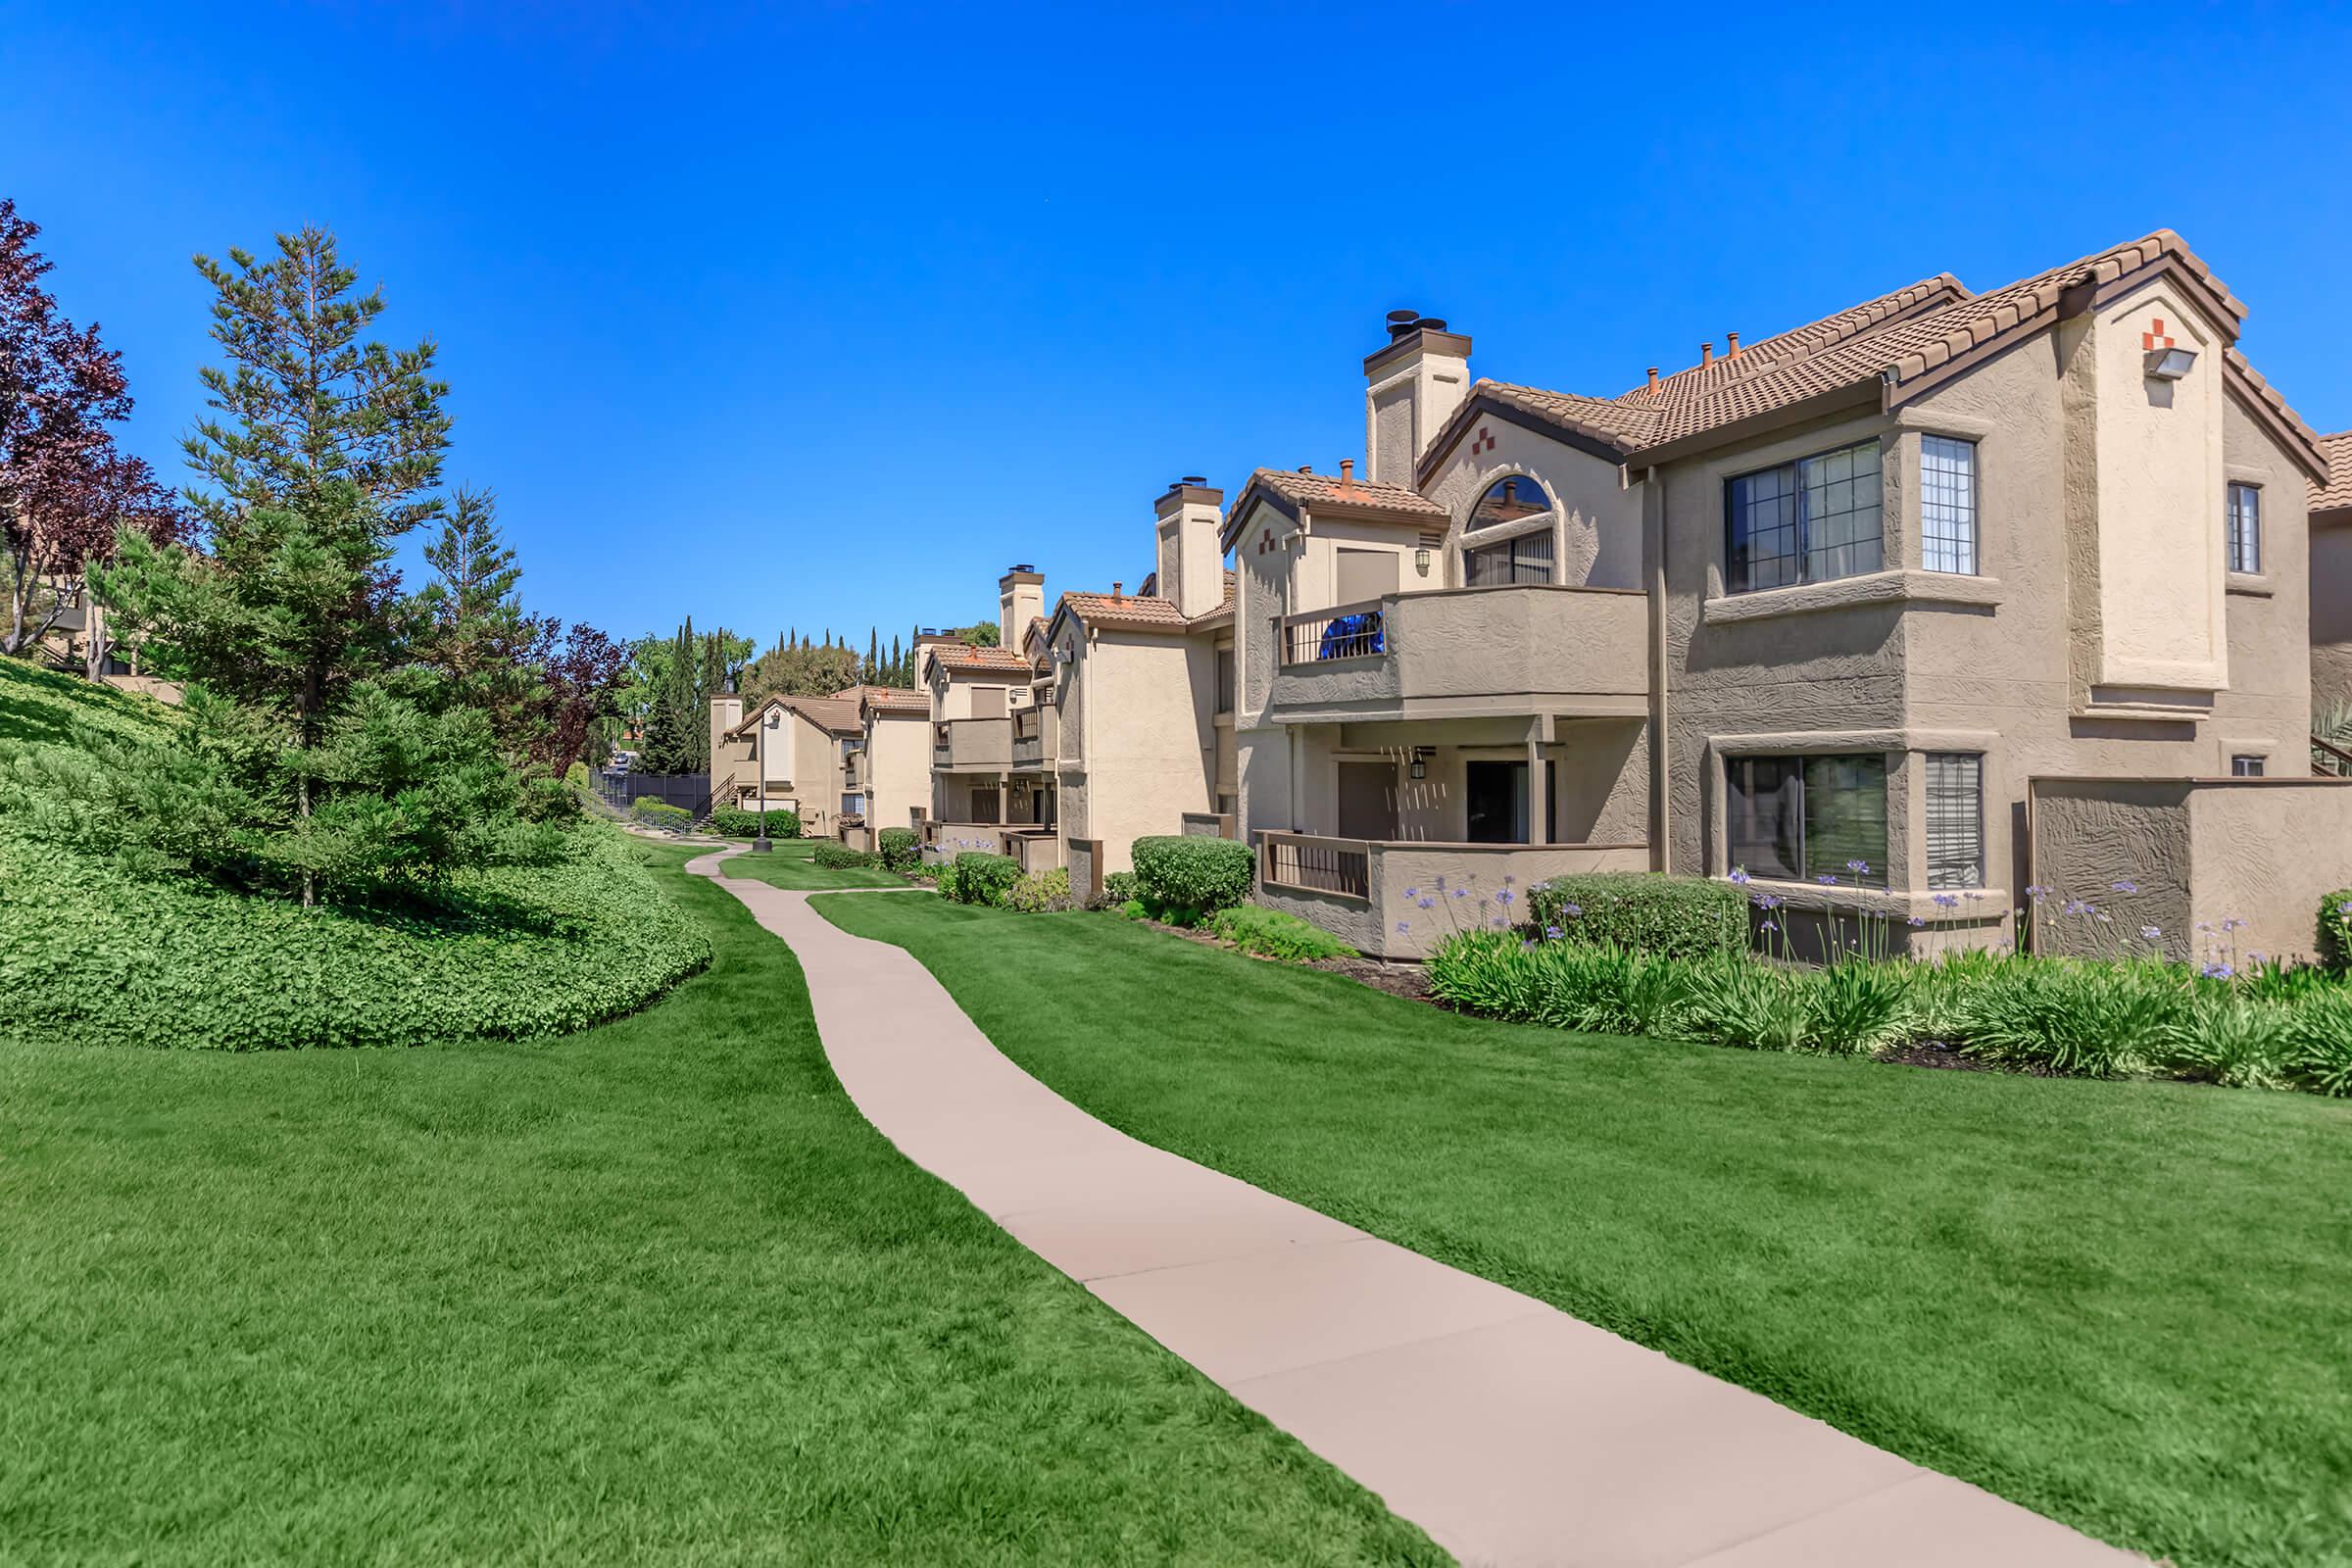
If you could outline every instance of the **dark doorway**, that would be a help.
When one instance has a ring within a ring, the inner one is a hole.
[[[1530,838],[1529,763],[1519,760],[1470,760],[1465,763],[1466,837],[1469,842],[1524,844],[1537,841]],[[1552,839],[1555,824],[1551,783],[1552,763],[1544,763],[1544,843]]]
[[[998,824],[1000,820],[1000,790],[995,787],[982,788],[974,787],[970,794],[973,823],[978,824]]]
[[[1379,841],[1395,840],[1397,826],[1395,799],[1396,763],[1343,760],[1337,763],[1339,837]]]

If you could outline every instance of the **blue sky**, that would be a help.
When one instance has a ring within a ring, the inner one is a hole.
[[[15,4],[0,8],[0,187],[44,228],[57,292],[124,353],[139,403],[129,444],[176,474],[176,437],[198,414],[208,295],[186,259],[318,220],[391,296],[385,336],[437,336],[459,424],[450,477],[497,488],[532,607],[634,635],[692,616],[771,641],[782,629],[893,630],[992,616],[997,571],[1033,560],[1055,592],[1143,577],[1152,497],[1187,471],[1232,488],[1256,465],[1332,466],[1362,447],[1360,366],[1389,308],[1412,305],[1475,336],[1474,373],[1606,394],[1739,329],[1749,341],[1944,269],[1983,289],[2162,225],[2180,229],[2251,309],[2242,348],[2316,427],[2352,427],[2341,291],[2352,269],[2348,17],[2231,5],[1766,13],[1754,7],[1180,7],[1161,11],[878,5],[698,9],[579,5]]]

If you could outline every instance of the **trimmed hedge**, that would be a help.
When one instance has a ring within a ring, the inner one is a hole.
[[[877,845],[882,863],[887,869],[903,872],[918,869],[920,862],[920,838],[914,830],[907,828],[887,828],[878,833]]]
[[[682,830],[692,823],[692,813],[683,808],[673,806],[650,797],[642,797],[631,803],[630,817],[644,825],[670,831]]]
[[[943,871],[939,884],[941,894],[955,902],[984,906],[999,906],[1022,877],[1018,862],[1006,856],[979,851],[966,851],[957,855]]]
[[[2323,963],[2334,973],[2343,974],[2352,970],[2352,887],[2328,894],[2321,900],[2317,920],[2318,951]]]
[[[812,863],[820,868],[833,869],[856,869],[870,868],[880,864],[880,857],[872,853],[858,850],[834,840],[819,840],[811,852]]]
[[[797,811],[778,809],[763,813],[729,805],[714,807],[710,817],[710,827],[718,835],[728,837],[755,838],[760,836],[761,820],[764,816],[767,834],[771,839],[799,837],[802,830]]]
[[[1146,901],[1170,911],[1188,911],[1200,917],[1246,903],[1253,886],[1255,859],[1250,846],[1234,840],[1197,836],[1153,836],[1135,839],[1131,855]]]
[[[1538,932],[1580,943],[1602,944],[1662,956],[1688,958],[1747,952],[1749,939],[1747,900],[1740,887],[1705,878],[1645,873],[1592,873],[1556,876],[1527,889],[1529,921]]]
[[[1110,873],[1105,877],[1101,907],[1117,909],[1130,903],[1140,902],[1144,891],[1142,881],[1133,870]]]

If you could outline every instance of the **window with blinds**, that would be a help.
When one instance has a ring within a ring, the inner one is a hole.
[[[1517,584],[1550,584],[1554,563],[1553,537],[1548,531],[1523,535],[1488,546],[1463,551],[1465,586],[1488,586]]]
[[[1925,760],[1927,859],[1927,886],[1932,890],[1964,889],[1984,887],[1983,757],[1973,754],[1928,754]]]
[[[2246,574],[2258,574],[2262,571],[2261,492],[2259,485],[2232,483],[2228,488],[2227,532],[2228,565],[2230,571]]]

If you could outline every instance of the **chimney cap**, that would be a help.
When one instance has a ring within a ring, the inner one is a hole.
[[[1205,486],[1207,482],[1206,475],[1192,475],[1188,474],[1180,477],[1177,483],[1182,485],[1193,486]]]
[[[1420,319],[1418,311],[1408,309],[1399,309],[1387,312],[1386,322],[1387,330],[1392,340],[1400,339],[1415,329],[1415,324]]]
[[[1740,352],[1740,333],[1736,330],[1727,332],[1727,357],[1737,358]]]
[[[1414,329],[1441,333],[1447,331],[1447,321],[1443,318],[1423,316],[1413,323]]]

